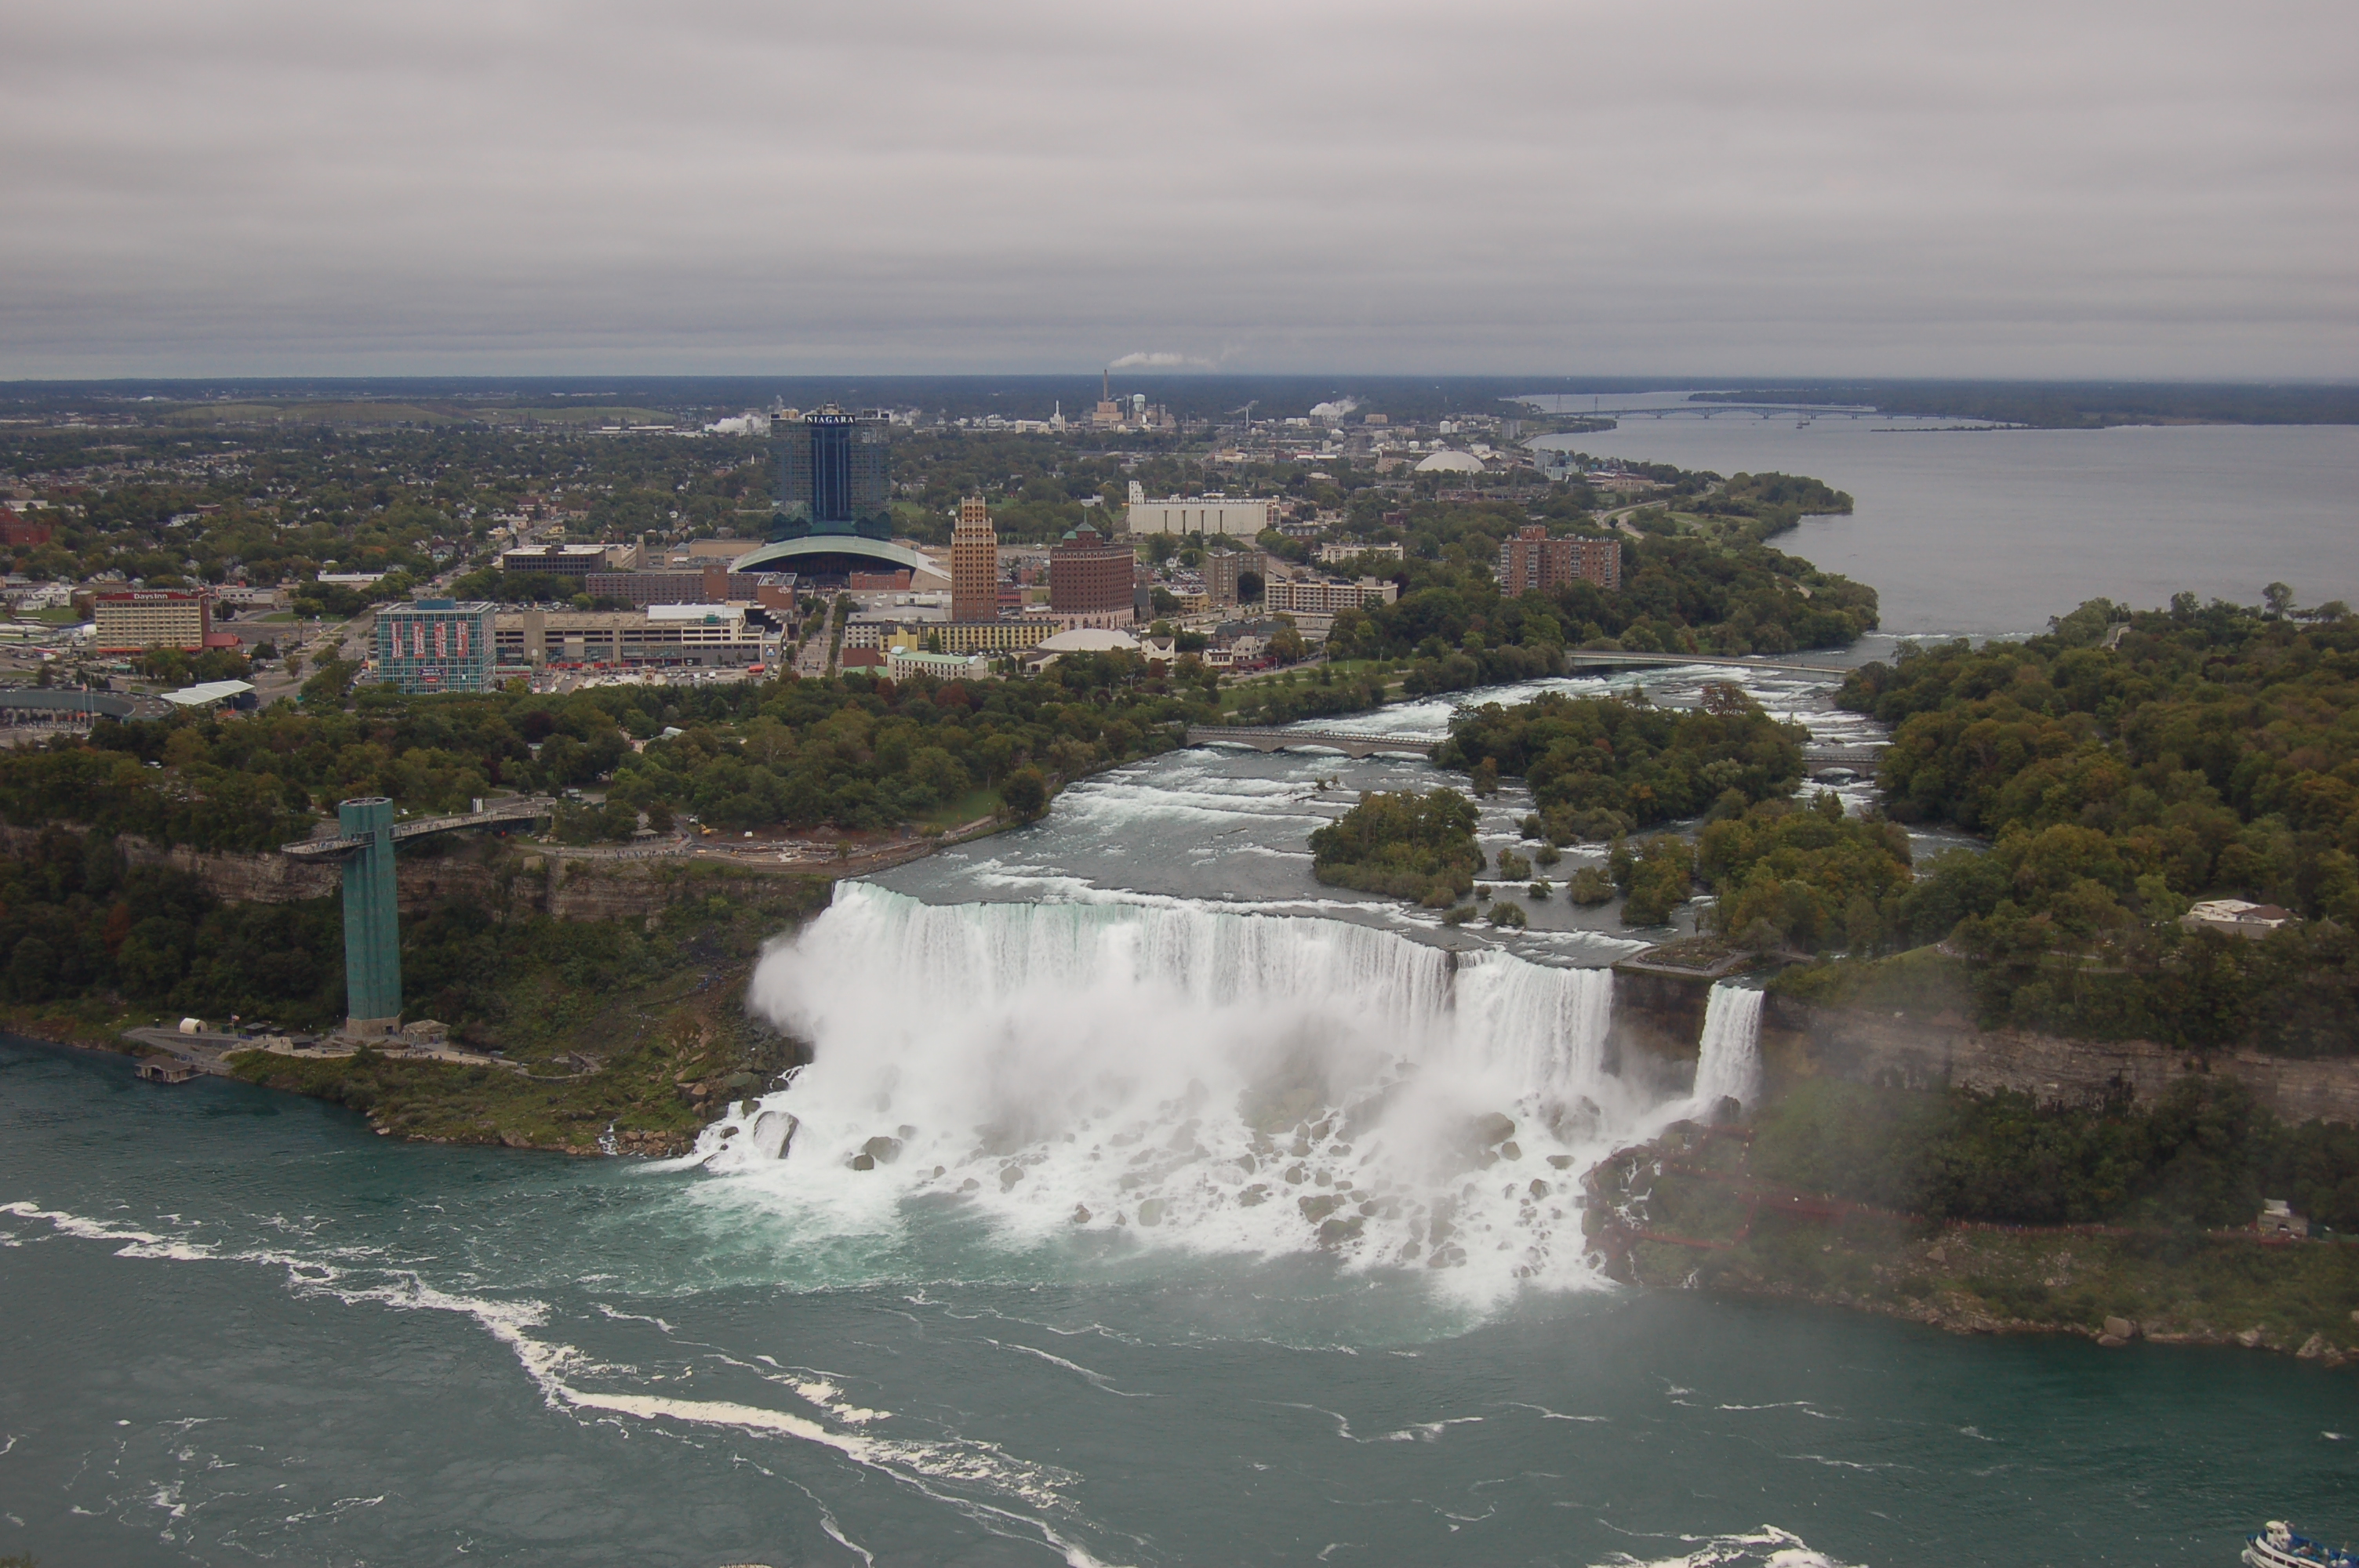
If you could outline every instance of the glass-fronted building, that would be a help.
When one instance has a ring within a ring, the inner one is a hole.
[[[494,689],[495,605],[487,601],[462,602],[448,599],[423,599],[378,610],[375,637],[378,680],[409,693],[480,692]]]
[[[778,510],[786,524],[822,533],[853,533],[865,525],[885,530],[877,536],[889,537],[891,517],[887,479],[886,420],[875,416],[825,409],[773,421],[772,431],[778,460]]]

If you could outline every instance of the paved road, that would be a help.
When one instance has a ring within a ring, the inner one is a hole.
[[[824,612],[821,622],[798,653],[795,663],[796,673],[801,676],[820,677],[828,674],[834,623],[838,612],[831,602]]]

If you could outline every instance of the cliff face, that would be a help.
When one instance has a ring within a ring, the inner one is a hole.
[[[2044,1099],[2085,1099],[2125,1089],[2140,1100],[2158,1097],[2180,1076],[2207,1072],[2235,1076],[2282,1119],[2359,1122],[2359,1063],[2345,1059],[2299,1059],[2245,1054],[2201,1058],[2147,1042],[2092,1042],[2014,1031],[1981,1031],[1950,1012],[1928,1021],[1810,1005],[1773,995],[1765,1005],[1761,1041],[1766,1073],[1771,1087],[1824,1074],[1851,1081],[1915,1088],[1962,1087],[2021,1091]]]
[[[1608,1037],[1609,1066],[1625,1072],[1634,1053],[1657,1058],[1667,1065],[1682,1065],[1690,1076],[1699,1054],[1710,981],[1655,972],[1617,969],[1614,976],[1614,996]]]
[[[451,898],[471,898],[500,916],[538,913],[566,920],[636,918],[660,911],[685,897],[708,895],[724,885],[719,868],[658,860],[566,857],[516,849],[488,839],[435,853],[404,852],[396,859],[397,895],[404,916],[419,914]],[[340,873],[332,864],[307,863],[276,854],[204,853],[183,847],[158,846],[127,834],[116,841],[126,863],[164,865],[190,874],[223,902],[286,903],[331,896],[340,892]],[[38,840],[40,830],[0,825],[0,852],[23,852]]]
[[[2279,1117],[2295,1122],[2321,1119],[2359,1124],[2359,1060],[2300,1059],[2244,1054],[2202,1059],[2147,1042],[2092,1042],[2012,1031],[1983,1031],[1951,1012],[1927,1019],[1812,1005],[1773,994],[1764,1003],[1760,1041],[1767,1088],[1772,1094],[1816,1076],[1886,1087],[1931,1090],[1952,1087],[2020,1091],[2046,1100],[2084,1100],[2125,1089],[2140,1100],[2159,1097],[2180,1076],[2206,1072],[2235,1076]],[[1709,982],[1657,974],[1616,972],[1612,1044],[1618,1053],[1654,1057],[1674,1073],[1696,1059]]]
[[[277,855],[206,854],[182,847],[161,847],[137,836],[125,835],[117,838],[117,847],[128,865],[164,865],[194,875],[217,896],[227,902],[283,903],[326,896],[338,891],[337,872],[332,866],[308,864]],[[16,856],[30,853],[42,837],[43,829],[0,824],[0,852]],[[77,837],[85,836],[82,829],[68,827]]]

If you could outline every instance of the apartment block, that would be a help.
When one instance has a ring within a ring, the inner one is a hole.
[[[1550,538],[1544,525],[1527,525],[1501,545],[1496,573],[1503,593],[1510,598],[1532,590],[1548,591],[1575,581],[1586,581],[1612,592],[1621,587],[1621,542],[1617,539]]]
[[[1373,604],[1395,602],[1398,596],[1398,585],[1388,579],[1364,578],[1354,582],[1332,579],[1271,579],[1265,590],[1264,609],[1266,613],[1309,613],[1331,615]]]

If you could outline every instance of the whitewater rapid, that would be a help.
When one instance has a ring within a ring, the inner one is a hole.
[[[1611,973],[1542,965],[1495,949],[1453,952],[1343,921],[1231,913],[1186,903],[929,903],[854,882],[807,930],[767,952],[752,979],[750,1006],[813,1046],[814,1059],[772,1093],[737,1106],[702,1135],[693,1158],[712,1173],[768,1190],[806,1236],[876,1237],[928,1204],[970,1210],[1004,1246],[1039,1247],[1074,1240],[1262,1257],[1321,1250],[1350,1269],[1426,1269],[1462,1293],[1495,1295],[1522,1281],[1580,1289],[1598,1281],[1583,1256],[1579,1177],[1613,1149],[1733,1095],[1748,1104],[1757,1091],[1757,1059],[1747,1068],[1758,996],[1715,987],[1705,1055],[1691,1081],[1639,1052],[1610,1061]]]

